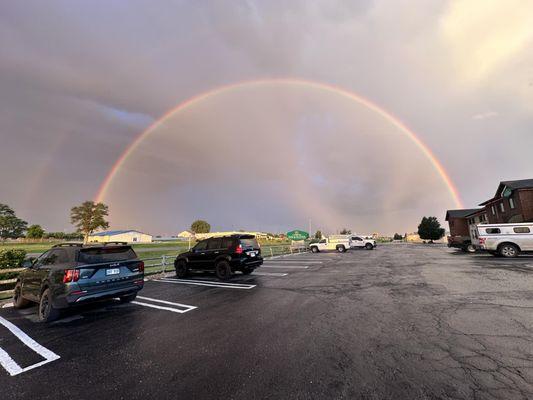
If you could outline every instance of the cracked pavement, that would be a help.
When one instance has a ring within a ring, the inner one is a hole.
[[[275,261],[276,269],[261,268],[261,272],[286,272],[286,276],[236,276],[232,282],[258,285],[249,291],[148,281],[141,295],[149,298],[197,306],[195,310],[181,314],[130,304],[124,305],[108,302],[83,308],[48,326],[35,323],[34,310],[0,309],[0,316],[15,324],[39,343],[61,356],[57,361],[13,377],[0,368],[0,384],[7,399],[41,398],[151,398],[310,399],[533,399],[533,255],[507,260],[484,254],[466,254],[437,245],[392,244],[379,246],[375,251],[358,250],[342,254],[333,253],[305,254]],[[27,356],[5,330],[0,329],[0,345],[21,364]],[[307,269],[282,268],[285,260],[324,262],[308,265]],[[195,278],[215,280],[212,276],[200,275]]]

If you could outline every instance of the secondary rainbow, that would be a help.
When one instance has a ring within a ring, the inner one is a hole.
[[[291,78],[289,79],[268,79],[243,81],[218,87],[188,99],[168,111],[141,133],[130,143],[111,168],[101,185],[95,198],[96,201],[103,201],[112,182],[128,158],[148,136],[169,118],[175,114],[191,107],[207,99],[241,88],[275,85],[299,86],[335,94],[351,100],[375,112],[388,121],[413,142],[416,146],[427,158],[441,177],[454,201],[457,208],[464,208],[457,189],[449,175],[441,163],[428,146],[404,123],[398,118],[372,101],[346,89],[326,83]]]

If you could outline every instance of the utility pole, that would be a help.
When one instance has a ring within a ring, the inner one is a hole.
[[[311,222],[312,222],[310,218],[309,221],[309,230],[308,232],[310,237],[312,235],[311,228]]]

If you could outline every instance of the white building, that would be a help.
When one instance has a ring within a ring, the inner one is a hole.
[[[153,239],[152,235],[147,234],[134,230],[115,230],[113,231],[107,231],[95,233],[89,236],[88,241],[94,243],[118,242],[137,243],[151,243]]]
[[[186,239],[190,238],[194,238],[194,236],[195,236],[193,232],[186,230],[181,232],[177,235],[179,237],[177,238],[182,238]]]

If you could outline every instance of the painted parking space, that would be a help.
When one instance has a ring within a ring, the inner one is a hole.
[[[131,303],[141,306],[146,307],[178,313],[182,314],[193,310],[199,308],[195,306],[178,303],[172,302],[165,300],[141,296],[137,296],[137,298],[143,301],[135,300]]]
[[[181,279],[175,278],[163,278],[152,281],[154,282],[175,284],[186,285],[201,286],[222,288],[229,289],[234,289],[249,290],[254,288],[258,285],[223,282],[221,281],[203,280]]]
[[[25,346],[30,349],[41,357],[42,361],[23,367],[13,359],[14,355],[10,355],[7,351],[0,347],[0,365],[8,372],[10,376],[15,376],[20,374],[45,365],[51,362],[58,360],[60,356],[38,343],[27,334],[11,322],[0,316],[0,325],[4,326],[13,335]]]
[[[269,272],[257,271],[257,270],[253,272],[252,275],[260,276],[264,276],[281,277],[287,276],[290,274],[286,273],[274,272]]]

